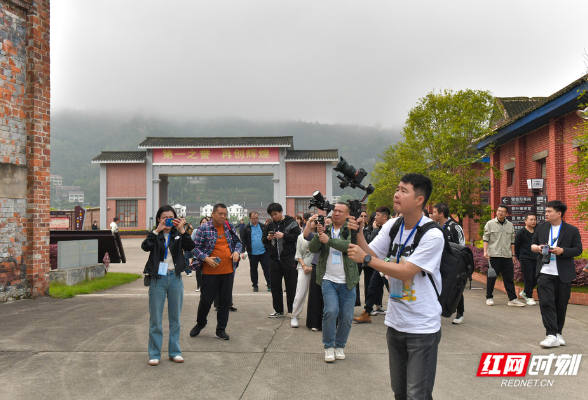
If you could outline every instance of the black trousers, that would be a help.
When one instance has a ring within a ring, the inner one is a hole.
[[[262,269],[267,285],[270,286],[271,284],[270,275],[269,258],[269,254],[267,251],[263,254],[259,255],[249,255],[250,269],[250,274],[252,286],[258,286],[258,264],[261,264]]]
[[[307,306],[307,315],[306,324],[307,328],[322,330],[322,320],[324,304],[322,294],[322,287],[316,283],[316,265],[313,264],[312,268],[311,279],[309,286],[309,290]]]
[[[290,257],[283,258],[280,260],[270,259],[271,295],[272,293],[273,307],[275,312],[284,313],[283,295],[282,286],[282,277],[284,280],[286,289],[287,307],[288,312],[291,313],[296,292],[298,274],[296,269],[297,263],[293,255]]]
[[[202,284],[202,268],[197,268],[195,271],[195,276],[197,283],[197,288],[201,288]]]
[[[502,274],[503,281],[509,300],[513,300],[517,298],[514,283],[514,267],[512,258],[492,257],[490,259],[490,263],[496,272],[497,275]],[[486,299],[493,299],[493,292],[496,280],[496,278],[487,278],[487,292]]]
[[[387,282],[385,278],[381,276],[379,272],[375,270],[373,270],[365,297],[365,311],[370,312],[373,310],[373,304],[382,305],[383,291],[384,286]]]
[[[534,289],[537,284],[537,280],[536,271],[537,260],[533,260],[521,259],[520,262],[524,280],[524,290],[525,294],[528,298],[532,298]]]
[[[461,298],[457,306],[457,315],[459,316],[463,316],[464,314],[464,298],[463,293],[461,297]]]
[[[231,304],[234,275],[234,273],[215,275],[202,274],[202,284],[197,316],[197,326],[204,327],[207,323],[207,317],[217,294],[219,295],[219,304],[217,315],[217,331],[224,331],[227,325],[229,316],[229,308]]]
[[[563,283],[558,276],[540,273],[538,280],[538,293],[540,304],[540,309],[544,326],[546,330],[546,335],[552,335],[561,334],[564,326],[568,303],[570,298],[572,283]]]

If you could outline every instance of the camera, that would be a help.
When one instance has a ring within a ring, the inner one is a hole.
[[[367,187],[360,184],[367,175],[367,172],[362,168],[357,169],[353,166],[348,163],[343,157],[340,157],[340,160],[334,170],[343,173],[336,176],[340,181],[340,187],[343,188],[349,187],[354,188],[359,188],[365,191],[366,195],[364,199],[375,191],[375,187],[370,184]]]
[[[165,225],[166,227],[170,227],[174,226],[173,221],[175,219],[171,218],[167,218],[166,220],[165,218]]]
[[[323,215],[318,215],[317,218],[317,223],[324,227],[325,225],[325,216]]]
[[[550,250],[552,250],[554,248],[548,245],[543,245],[542,250],[542,260],[543,264],[549,264],[550,262],[551,255]]]
[[[321,210],[326,211],[328,216],[328,213],[334,210],[334,206],[329,203],[329,201],[325,200],[323,196],[320,191],[316,190],[313,194],[310,203],[309,209],[315,207]],[[324,217],[323,215],[322,223],[324,226]]]

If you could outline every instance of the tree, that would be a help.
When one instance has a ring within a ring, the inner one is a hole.
[[[583,119],[583,122],[573,128],[578,131],[578,135],[575,138],[579,145],[575,151],[578,160],[570,166],[570,172],[576,176],[568,181],[579,189],[577,211],[579,219],[587,223],[586,227],[588,230],[588,200],[586,197],[586,190],[588,183],[588,120]],[[585,90],[581,92],[578,98],[581,99],[580,109],[584,109],[588,108],[587,97],[588,97]],[[583,111],[581,115],[585,115]],[[585,58],[588,58],[585,54]]]
[[[491,121],[493,114],[499,111],[494,97],[488,92],[468,89],[455,92],[450,90],[429,93],[418,101],[417,105],[411,109],[402,134],[404,140],[385,149],[374,169],[372,176],[375,182],[376,190],[369,199],[368,208],[372,211],[379,205],[392,205],[395,189],[402,175],[411,172],[424,174],[431,178],[434,188],[429,204],[443,202],[448,204],[453,215],[459,217],[460,221],[467,216],[476,219],[487,210],[481,201],[481,192],[487,188],[489,172],[498,173],[490,164],[481,160],[489,155],[490,149],[481,154],[474,145],[481,139],[492,134]]]

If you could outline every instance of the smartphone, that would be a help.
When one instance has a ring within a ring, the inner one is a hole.
[[[213,261],[217,263],[218,264],[220,264],[221,260],[219,257],[216,257]]]
[[[276,233],[273,231],[268,231],[268,235],[273,235]]]
[[[174,219],[172,218],[167,218],[165,221],[165,225],[166,227],[170,227],[174,226],[173,223]]]

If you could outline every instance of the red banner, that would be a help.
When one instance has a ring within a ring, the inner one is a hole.
[[[268,164],[275,164],[279,163],[279,148],[274,147],[270,148],[189,148],[153,149],[153,163],[156,164],[251,164],[258,164],[263,163]]]

